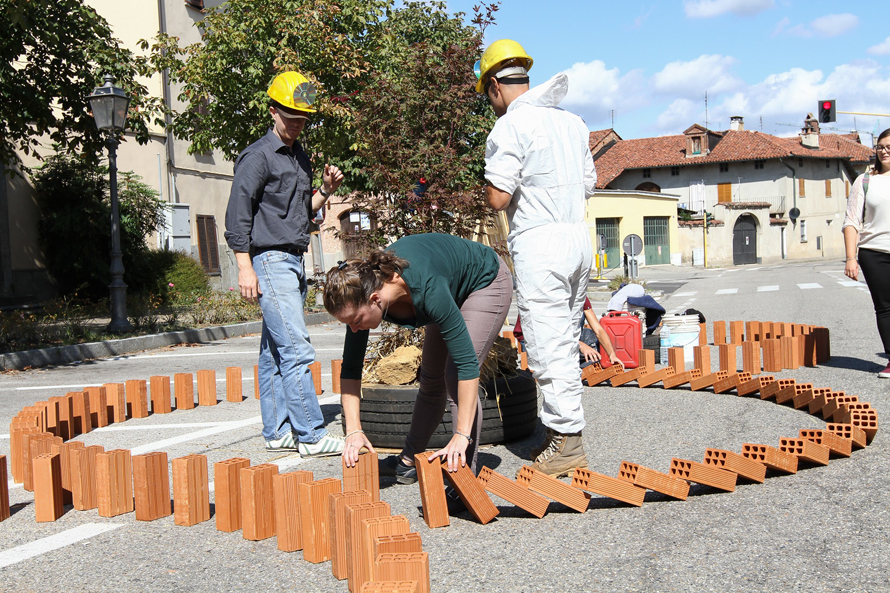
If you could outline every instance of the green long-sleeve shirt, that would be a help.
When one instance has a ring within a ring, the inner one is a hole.
[[[409,265],[401,275],[409,289],[417,318],[408,322],[385,316],[383,320],[414,328],[434,323],[438,324],[449,352],[457,367],[459,380],[469,380],[479,377],[479,365],[471,339],[460,309],[471,293],[489,286],[497,276],[500,263],[494,250],[481,244],[450,235],[430,233],[407,236],[395,242],[386,249],[408,261]],[[353,332],[347,327],[345,339],[341,379],[361,379],[363,363],[369,335],[369,330]]]

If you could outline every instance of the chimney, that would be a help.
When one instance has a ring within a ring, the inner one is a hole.
[[[805,147],[813,149],[819,149],[819,142],[820,128],[818,120],[814,117],[812,113],[809,113],[805,119],[804,126],[800,134],[801,144]]]
[[[742,116],[733,116],[729,119],[731,119],[730,130],[733,131],[744,131],[744,122]]]

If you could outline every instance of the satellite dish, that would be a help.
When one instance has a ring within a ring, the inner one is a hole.
[[[789,217],[793,223],[794,222],[800,217],[800,211],[798,208],[794,207],[789,211]]]

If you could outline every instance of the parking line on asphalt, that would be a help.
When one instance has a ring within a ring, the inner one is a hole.
[[[716,291],[714,295],[720,295],[735,294],[738,292],[738,288],[730,288],[726,289],[721,289]]]
[[[690,292],[680,292],[669,295],[672,297],[676,297],[693,296],[697,294],[697,291],[694,291]]]
[[[796,285],[801,289],[819,289],[823,288],[820,284],[816,283],[804,283],[800,284]]]
[[[841,286],[850,287],[862,287],[867,286],[862,282],[850,280],[845,280],[847,281],[838,281],[838,282]]]
[[[777,291],[779,290],[779,286],[775,285],[768,285],[766,286],[760,286],[757,288],[757,292],[764,292]]]
[[[142,430],[172,429],[191,428],[201,428],[221,426],[230,424],[230,422],[200,422],[198,423],[166,424],[127,426],[115,424],[99,428],[94,428],[91,432],[123,431]]]
[[[124,524],[89,523],[7,550],[0,553],[0,569],[8,566],[85,540],[124,526]]]

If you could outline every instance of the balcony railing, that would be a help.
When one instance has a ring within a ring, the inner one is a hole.
[[[739,197],[734,195],[732,202],[766,202],[770,204],[769,210],[771,214],[783,214],[786,212],[785,199],[785,195],[775,196],[751,196],[753,195],[744,196],[740,199]]]

